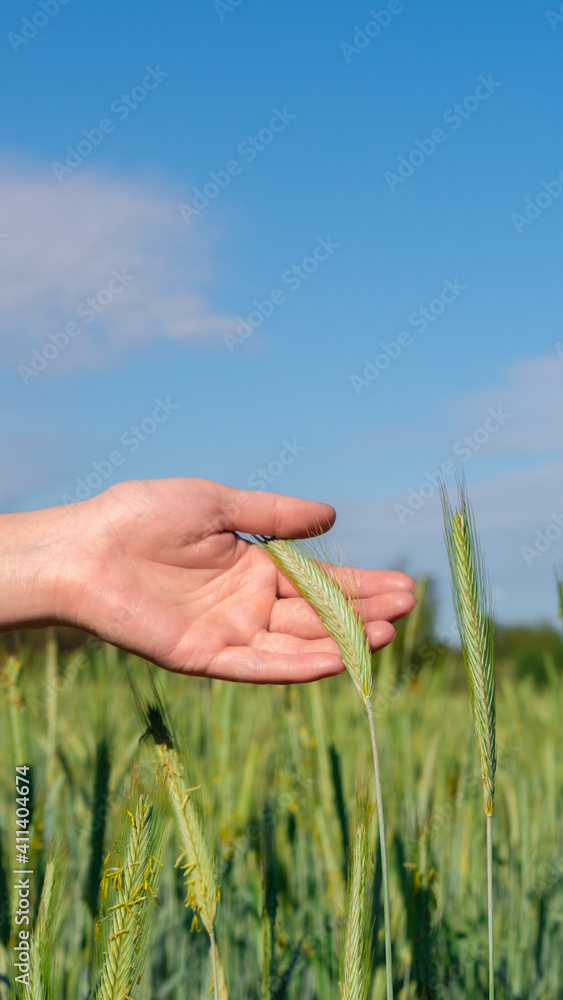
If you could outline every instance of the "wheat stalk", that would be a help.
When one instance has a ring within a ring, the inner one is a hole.
[[[454,512],[442,482],[441,489],[445,538],[451,573],[453,601],[469,685],[473,718],[479,749],[484,806],[487,825],[487,876],[489,963],[489,997],[494,998],[493,888],[492,871],[492,816],[494,808],[496,763],[496,741],[494,645],[494,622],[489,584],[483,555],[477,536],[473,514],[468,499],[465,481],[458,476],[458,509]]]
[[[387,1000],[393,999],[391,929],[388,868],[381,779],[372,700],[373,678],[370,647],[365,628],[354,603],[353,582],[350,576],[350,596],[346,595],[336,578],[333,567],[328,563],[321,563],[312,556],[302,542],[259,536],[254,536],[277,565],[317,613],[326,629],[337,644],[344,664],[365,707],[368,717],[375,775],[380,847],[382,863],[385,936]]]
[[[367,957],[368,917],[369,911],[366,899],[366,890],[368,881],[369,867],[368,811],[366,798],[357,792],[357,803],[358,819],[351,867],[345,942],[344,969],[344,981],[340,985],[342,1000],[366,1000],[369,983],[367,972]]]
[[[6,693],[5,696],[9,712],[15,766],[25,765],[27,761],[26,746],[22,722],[22,716],[24,709],[23,699],[18,681],[23,662],[15,656],[11,655],[7,657],[2,672],[2,685]]]
[[[47,630],[45,650],[45,693],[47,724],[46,771],[47,799],[44,822],[46,841],[50,840],[53,834],[54,797],[57,765],[57,723],[58,701],[58,642],[55,628],[51,625]]]
[[[315,743],[318,774],[317,780],[320,806],[315,815],[321,849],[324,857],[327,876],[327,889],[334,911],[339,912],[344,909],[346,869],[341,867],[337,861],[329,833],[329,825],[327,821],[331,817],[338,818],[334,800],[334,788],[330,772],[330,758],[326,735],[328,731],[324,711],[320,686],[312,683],[308,688],[311,710],[312,730]]]

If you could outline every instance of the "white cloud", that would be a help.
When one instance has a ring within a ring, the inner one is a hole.
[[[174,200],[167,201],[139,185],[82,170],[60,184],[47,173],[29,172],[5,164],[0,167],[0,230],[7,235],[0,242],[0,333],[3,351],[15,362],[25,362],[32,350],[45,344],[48,333],[60,330],[69,319],[79,322],[81,332],[57,361],[57,369],[95,364],[110,364],[126,349],[159,336],[178,338],[197,344],[234,327],[231,318],[212,310],[200,288],[210,277],[203,263],[208,255],[207,239],[200,230],[189,230],[179,218]],[[77,305],[107,286],[114,267],[135,277],[90,325],[76,316]]]
[[[339,506],[339,530],[350,542],[350,556],[365,565],[392,566],[399,562],[409,572],[430,572],[440,579],[443,599],[443,622],[450,614],[449,575],[442,534],[441,507],[437,488],[423,469],[435,473],[446,459],[465,471],[479,531],[496,596],[499,621],[555,620],[556,604],[553,571],[563,568],[563,530],[559,533],[557,520],[563,515],[563,460],[561,449],[563,418],[563,362],[554,343],[553,353],[508,364],[501,378],[473,392],[439,400],[437,424],[434,413],[423,413],[416,427],[375,434],[371,446],[416,452],[418,469],[408,486],[393,496],[389,492],[370,503],[344,501]],[[510,416],[495,432],[479,437],[478,428],[483,426],[490,408]],[[476,447],[469,459],[453,446],[469,435]],[[446,474],[445,481],[452,497],[456,494],[454,476]],[[424,457],[429,445],[435,460]]]
[[[458,402],[455,407],[468,424],[474,420],[477,427],[489,407],[502,406],[511,416],[499,433],[492,436],[486,447],[496,454],[510,454],[528,452],[537,454],[561,448],[561,428],[563,424],[563,359],[558,355],[555,343],[551,354],[512,363],[506,367],[504,378],[495,385],[489,386],[467,396]]]
[[[551,528],[552,541],[542,554],[526,559],[523,549],[538,545],[538,532],[543,535],[547,526],[555,524],[552,515],[563,516],[563,459],[555,459],[480,481],[470,481],[469,493],[475,512],[478,533],[484,550],[492,584],[497,591],[496,611],[500,621],[555,620],[556,604],[553,570],[563,568],[563,533]],[[381,498],[371,503],[345,501],[338,505],[338,529],[342,538],[346,538],[351,559],[364,566],[391,567],[401,562],[402,568],[411,573],[429,572],[441,580],[441,592],[444,599],[443,622],[450,613],[448,569],[442,531],[441,504],[437,490],[422,505],[401,523],[394,508],[397,502],[404,503],[404,498]],[[448,480],[451,498],[455,500],[455,484]]]
[[[400,452],[412,456],[412,481],[406,484],[414,489],[423,478],[425,469],[437,470],[443,462],[451,461],[462,466],[471,452],[471,467],[505,458],[512,462],[519,456],[535,462],[542,457],[561,451],[563,416],[563,336],[558,348],[554,343],[551,353],[507,364],[499,377],[492,381],[483,373],[479,388],[465,393],[445,394],[429,402],[425,399],[417,420],[413,423],[408,414],[398,426],[385,425],[364,430],[355,439],[356,451],[350,450],[349,461],[355,463],[365,458],[366,450],[377,455]],[[491,412],[499,414],[499,420],[491,422]]]

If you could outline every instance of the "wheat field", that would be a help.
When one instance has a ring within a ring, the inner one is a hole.
[[[371,747],[360,700],[346,674],[313,685],[261,688],[157,673],[163,715],[174,737],[174,752],[144,714],[156,698],[146,664],[114,648],[69,632],[52,630],[4,637],[2,652],[0,866],[0,996],[158,1000],[201,1000],[208,996],[246,1000],[330,1000],[346,989],[347,886],[358,910],[357,878],[367,884],[364,916],[369,938],[360,992],[343,994],[378,1000],[386,995],[381,861],[377,845]],[[420,612],[399,625],[396,642],[374,657],[374,703],[387,827],[394,994],[400,999],[485,997],[488,989],[486,860],[481,770],[461,654],[431,642],[422,601]],[[563,762],[559,752],[562,700],[559,660],[545,653],[541,685],[507,656],[497,664],[497,764],[493,850],[496,997],[554,1000],[563,996]],[[8,984],[13,953],[15,807],[14,768],[23,761],[31,767],[31,914],[37,914],[42,885],[57,883],[45,934],[44,980],[11,993]],[[120,909],[127,894],[116,880],[140,803],[149,801],[162,828],[156,848],[145,847],[144,876],[137,880],[131,916]],[[126,939],[131,943],[129,962],[146,953],[144,972],[120,992],[100,992],[102,956]],[[359,805],[369,856],[368,871],[350,869],[356,842],[356,785],[367,788],[370,801]],[[162,787],[166,768],[193,833],[183,836]],[[210,956],[210,925],[217,945],[215,967]],[[122,935],[107,944],[108,928]],[[207,892],[204,910],[197,892]]]

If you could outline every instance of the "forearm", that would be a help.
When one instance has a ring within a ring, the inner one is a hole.
[[[78,550],[82,547],[76,504],[37,511],[0,515],[0,631],[4,632],[23,627],[39,626],[72,620],[72,593],[79,576]]]

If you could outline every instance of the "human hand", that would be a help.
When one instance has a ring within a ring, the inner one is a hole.
[[[310,606],[280,572],[260,546],[244,540],[237,532],[295,538],[329,529],[336,516],[330,505],[280,495],[236,489],[208,480],[179,478],[121,482],[92,499],[61,507],[0,517],[0,546],[7,557],[0,579],[2,598],[0,629],[58,623],[79,626],[170,671],[257,683],[293,683],[313,680],[344,670],[337,647]],[[415,605],[413,578],[394,570],[352,570],[372,651],[387,645],[396,635],[391,622],[407,614]]]

